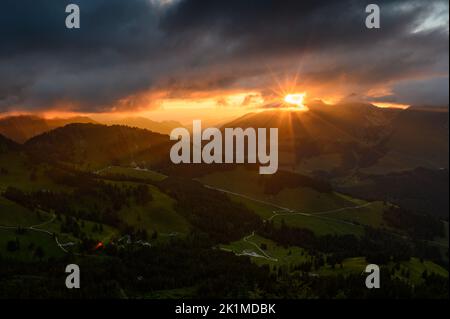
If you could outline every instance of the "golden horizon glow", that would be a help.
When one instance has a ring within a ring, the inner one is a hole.
[[[376,106],[376,107],[383,108],[401,109],[406,109],[410,107],[410,105],[408,104],[390,103],[373,102],[372,104]]]
[[[134,108],[124,108],[118,107],[114,110],[101,112],[82,112],[72,111],[66,105],[59,109],[42,110],[35,112],[23,110],[18,110],[0,113],[0,118],[12,116],[38,116],[47,119],[65,119],[73,117],[88,117],[100,123],[119,120],[124,118],[143,117],[157,121],[175,120],[183,124],[189,123],[194,119],[202,118],[212,123],[220,122],[244,115],[249,112],[261,112],[269,110],[290,111],[309,111],[308,103],[318,99],[328,104],[333,105],[339,102],[339,98],[328,99],[316,93],[313,88],[307,94],[304,84],[300,90],[293,85],[280,85],[279,90],[274,92],[273,96],[265,96],[257,90],[241,91],[218,91],[201,94],[195,94],[178,98],[168,98],[166,94],[161,93],[152,95],[152,104],[147,107],[145,102],[151,99],[143,99],[139,106]],[[389,103],[371,102],[376,106],[382,108],[395,108],[406,109],[410,105],[395,103]]]

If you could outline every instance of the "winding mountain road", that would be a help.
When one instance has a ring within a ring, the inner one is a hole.
[[[53,215],[51,219],[47,221],[40,224],[30,226],[26,227],[20,226],[0,226],[0,229],[9,230],[16,230],[20,228],[24,229],[25,230],[33,231],[46,234],[50,236],[54,237],[55,241],[57,245],[63,252],[68,253],[68,250],[63,247],[68,244],[70,243],[62,244],[60,243],[58,237],[53,233],[47,230],[38,228],[38,227],[42,227],[52,223],[56,219],[56,215]]]
[[[344,207],[332,210],[315,212],[297,212],[292,209],[280,206],[273,203],[254,198],[250,196],[227,190],[208,185],[204,185],[206,188],[243,198],[277,208],[278,209],[273,211],[273,215],[269,218],[264,220],[264,222],[273,220],[278,217],[299,215],[314,218],[325,220],[328,220],[339,223],[357,227],[364,227],[359,224],[350,221],[324,216],[325,215],[339,212],[347,210],[355,210],[369,207],[375,203],[369,202],[362,205]],[[264,255],[254,256],[257,257],[262,257],[274,261],[278,261],[276,258],[272,257],[265,252],[255,243],[249,240],[256,235],[254,230],[250,235],[246,236],[243,240],[248,243],[257,248]],[[435,241],[424,240],[424,242],[443,247],[448,248],[448,245]],[[388,233],[406,240],[412,241],[406,236],[405,236],[392,232],[384,230]],[[238,255],[245,255],[243,254],[235,254]]]

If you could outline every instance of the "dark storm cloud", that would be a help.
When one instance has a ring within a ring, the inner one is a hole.
[[[168,10],[162,20],[161,25],[170,36],[179,40],[180,45],[186,45],[185,39],[189,39],[190,46],[205,46],[205,41],[209,49],[199,64],[226,64],[238,61],[244,69],[263,63],[272,64],[279,60],[301,61],[303,55],[319,53],[324,59],[318,58],[318,65],[311,65],[312,60],[302,67],[302,75],[317,82],[345,75],[347,80],[356,82],[379,83],[400,79],[407,76],[444,71],[448,69],[448,20],[446,28],[433,28],[423,32],[411,33],[420,23],[443,8],[448,12],[445,2],[434,1],[376,1],[382,9],[382,30],[368,30],[363,22],[366,16],[364,1],[310,1],[232,0],[228,1],[214,0],[186,0]],[[292,68],[295,62],[286,66]],[[329,61],[336,61],[332,65]]]
[[[421,106],[435,105],[444,106],[449,104],[449,77],[436,78],[421,80],[413,80],[401,82],[397,84],[393,87],[392,93],[393,94],[377,98],[376,101],[393,103],[398,102],[414,105]]]
[[[165,68],[154,63],[164,55],[162,34],[157,27],[157,16],[158,8],[146,0],[134,0],[126,3],[121,0],[89,0],[67,1],[43,0],[38,1],[28,0],[6,0],[1,3],[0,28],[0,109],[19,104],[32,108],[46,108],[57,102],[75,102],[85,111],[107,108],[112,103],[130,94],[144,90],[151,86],[155,77],[154,73],[162,73]],[[81,29],[69,30],[65,28],[65,6],[70,3],[77,3],[81,9]],[[171,58],[166,58],[166,67],[170,68]]]
[[[19,106],[31,109],[49,108],[61,102],[75,103],[77,110],[91,112],[107,110],[121,99],[153,89],[169,91],[168,96],[179,96],[198,90],[237,88],[266,89],[271,83],[273,74],[290,72],[300,64],[302,78],[312,83],[332,82],[344,76],[347,82],[366,88],[384,83],[394,83],[410,78],[431,78],[448,74],[448,19],[439,25],[428,25],[424,22],[442,19],[442,10],[448,17],[448,3],[444,1],[377,1],[382,10],[382,30],[369,30],[364,27],[366,2],[346,0],[337,1],[223,0],[132,0],[128,1],[118,0],[5,0],[1,2],[0,23],[0,112]],[[66,16],[65,5],[75,3],[81,7],[81,30],[67,30],[64,23]],[[435,81],[429,80],[424,84],[437,89]],[[419,32],[411,32],[419,27]]]

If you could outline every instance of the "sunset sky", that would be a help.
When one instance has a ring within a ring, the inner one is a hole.
[[[449,14],[448,1],[375,1],[381,8],[381,29],[366,29],[365,24],[365,7],[369,2],[344,0],[334,1],[226,0],[66,0],[3,0],[0,5],[0,115],[34,113],[55,116],[66,114],[87,114],[105,118],[121,114],[143,115],[157,119],[172,119],[184,121],[197,116],[222,118],[282,104],[287,94],[305,94],[304,103],[317,98],[332,104],[348,99],[377,103],[381,106],[394,105],[448,106],[449,64],[448,60]],[[81,11],[81,30],[65,29],[65,6],[70,3],[79,4]]]

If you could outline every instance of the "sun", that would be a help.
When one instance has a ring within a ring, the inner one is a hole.
[[[306,108],[304,104],[304,99],[306,95],[306,93],[298,93],[296,94],[289,94],[285,96],[284,101],[288,104],[297,106],[297,107],[302,109]]]

